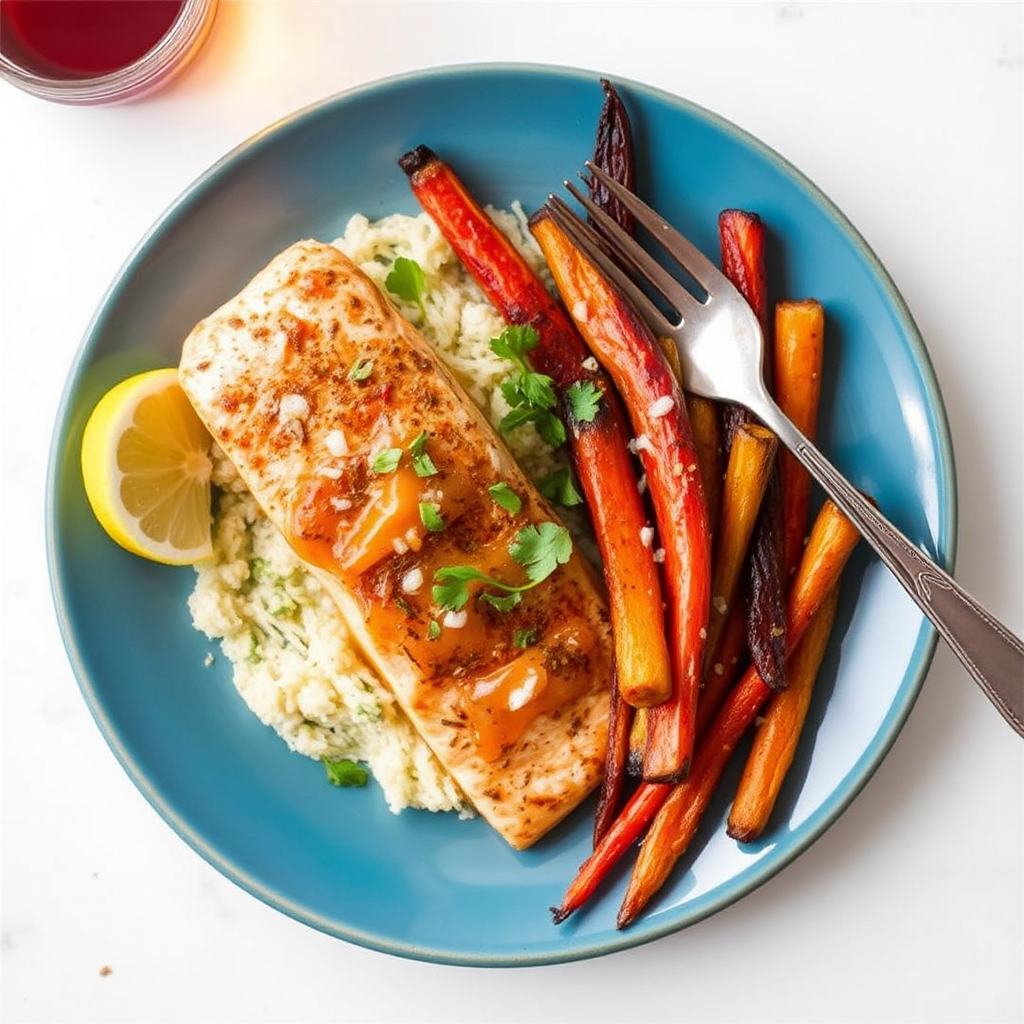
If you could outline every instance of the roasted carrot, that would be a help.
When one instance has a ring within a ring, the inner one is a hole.
[[[669,817],[647,835],[641,851],[646,863],[631,900],[637,901],[621,919],[623,927],[633,919],[660,886],[687,845],[734,747],[772,692],[761,679],[754,665],[749,668],[732,690],[704,736],[699,741],[689,779],[676,785],[641,783],[618,818],[577,873],[558,908],[551,908],[558,924],[591,897],[618,859],[632,847],[655,817]],[[830,501],[825,502],[815,521],[788,599],[788,635],[792,643],[799,643],[809,623],[837,583],[860,535]],[[661,869],[656,862],[663,853],[670,860]],[[673,828],[683,829],[679,843],[673,839]],[[653,846],[662,843],[656,854]]]
[[[613,633],[618,684],[626,701],[639,704],[661,700],[671,689],[671,663],[665,634],[662,589],[652,550],[643,543],[649,521],[628,449],[629,429],[621,404],[605,374],[593,365],[590,355],[563,309],[508,239],[500,232],[449,166],[427,147],[421,146],[405,154],[399,161],[419,202],[430,215],[485,294],[511,324],[531,324],[539,333],[539,343],[530,355],[535,369],[552,377],[568,427],[573,464],[586,499],[603,563]],[[579,420],[567,395],[573,385],[583,382],[597,388],[602,397],[593,420]]]
[[[740,842],[749,842],[759,837],[767,825],[783,783],[794,759],[798,743],[809,708],[814,687],[833,627],[840,588],[836,584],[811,621],[805,634],[787,664],[787,688],[772,696],[763,712],[763,719],[756,729],[753,741],[728,819],[727,834]]]
[[[715,551],[718,541],[717,527],[721,512],[723,474],[722,461],[723,457],[720,419],[718,403],[700,396],[686,394],[687,408],[704,489],[709,522],[712,528],[712,547]],[[677,376],[681,380],[677,369]]]
[[[776,400],[782,410],[804,435],[813,441],[816,437],[817,416],[820,397],[824,341],[824,309],[818,301],[809,299],[801,301],[787,301],[776,304],[774,340],[774,388]],[[784,578],[788,579],[795,570],[805,538],[809,511],[811,480],[809,473],[789,451],[782,451],[779,462],[783,501],[783,558]]]
[[[727,617],[737,596],[737,587],[774,463],[778,440],[769,429],[753,423],[741,423],[734,434],[723,484],[723,497],[717,529],[705,663],[705,673],[718,654],[718,642]]]
[[[581,866],[559,905],[550,908],[555,925],[561,923],[584,904],[594,893],[617,861],[636,843],[672,789],[671,784],[641,783],[620,814],[591,855]]]
[[[624,928],[633,921],[663,884],[690,843],[735,747],[773,692],[760,675],[755,664],[751,665],[730,693],[698,744],[689,779],[675,785],[660,807],[642,845],[617,918],[618,927]],[[843,569],[858,540],[859,532],[830,501],[826,501],[814,524],[789,597],[787,615],[787,638],[791,652],[837,583]]]
[[[593,842],[595,848],[614,821],[621,807],[629,777],[630,739],[634,710],[623,698],[617,684],[612,687],[608,719],[608,739],[603,772],[594,819]]]
[[[685,777],[693,751],[697,703],[708,623],[710,584],[710,535],[703,489],[683,394],[657,340],[635,310],[566,236],[543,208],[530,219],[530,226],[545,255],[556,284],[585,341],[608,372],[622,397],[636,435],[636,447],[647,477],[663,558],[673,682],[672,698],[646,710],[647,745],[644,756],[644,779],[664,783]]]
[[[763,678],[774,690],[785,686],[785,581],[783,570],[782,498],[777,468],[769,480],[758,523],[751,545],[748,596],[748,648]],[[744,296],[761,324],[765,339],[766,356],[765,365],[766,383],[771,389],[772,339],[768,317],[767,276],[765,266],[766,225],[756,213],[730,208],[719,215],[719,227],[723,272]],[[726,406],[728,445],[737,424],[746,418],[746,413],[733,406]]]
[[[731,609],[719,637],[716,653],[706,665],[698,704],[697,721],[697,733],[698,741],[704,733],[749,660],[746,639],[747,625],[745,604],[737,601]]]
[[[597,127],[593,162],[613,179],[631,191],[635,191],[635,163],[632,132],[629,116],[622,98],[609,80],[602,77],[600,81],[605,97]],[[635,222],[632,214],[595,178],[589,178],[588,187],[592,200],[610,216],[628,233],[634,233]]]

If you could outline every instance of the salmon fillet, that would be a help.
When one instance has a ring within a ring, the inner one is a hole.
[[[545,579],[512,599],[486,582],[468,580],[469,598],[462,608],[444,607],[432,592],[437,570],[464,566],[514,586],[527,580],[511,550],[531,532],[553,530],[558,518],[520,469],[507,448],[428,344],[363,272],[335,247],[306,239],[283,251],[236,296],[196,326],[183,344],[180,381],[195,408],[266,514],[333,597],[365,653],[427,743],[479,812],[515,849],[527,848],[575,808],[596,785],[602,772],[612,671],[609,618],[597,576],[576,550]],[[514,513],[494,500],[490,488],[517,496],[522,506]]]

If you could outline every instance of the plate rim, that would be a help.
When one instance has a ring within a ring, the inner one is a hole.
[[[643,81],[578,66],[527,62],[470,62],[426,67],[370,80],[316,99],[273,121],[227,150],[174,197],[138,240],[99,299],[73,357],[60,398],[48,454],[44,516],[48,579],[60,633],[76,683],[105,741],[126,774],[151,807],[194,852],[242,890],[289,917],[326,934],[372,950],[420,961],[454,966],[501,967],[539,966],[579,961],[635,948],[687,928],[741,900],[799,858],[847,809],[881,765],[911,713],[928,674],[938,641],[938,632],[923,618],[907,663],[900,700],[890,705],[872,744],[862,752],[846,776],[842,798],[832,793],[804,824],[799,841],[789,844],[786,857],[758,862],[744,873],[742,883],[685,911],[650,917],[625,931],[569,946],[516,955],[425,947],[348,926],[287,898],[243,869],[191,828],[160,794],[142,767],[135,762],[110,722],[85,667],[69,612],[66,582],[59,575],[58,509],[61,465],[72,424],[73,401],[87,367],[88,357],[104,315],[130,281],[132,270],[162,233],[239,161],[253,158],[285,132],[350,101],[432,79],[509,74],[551,78],[553,86],[566,79],[594,83],[604,76],[623,89],[685,113],[760,154],[813,201],[853,245],[897,315],[930,412],[938,469],[937,542],[939,561],[952,573],[956,560],[959,514],[956,463],[947,411],[930,354],[908,304],[871,245],[836,203],[786,157],[738,124],[689,99]]]

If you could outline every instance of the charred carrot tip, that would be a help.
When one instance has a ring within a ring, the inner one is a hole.
[[[437,159],[436,154],[428,147],[424,145],[419,145],[402,155],[398,160],[399,167],[410,177],[432,161]]]

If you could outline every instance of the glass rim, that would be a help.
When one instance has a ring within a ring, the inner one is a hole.
[[[183,0],[182,6],[170,27],[155,45],[134,61],[117,70],[91,77],[55,78],[27,69],[0,52],[0,77],[26,92],[43,99],[70,104],[91,104],[108,103],[137,98],[163,84],[185,67],[200,49],[213,23],[219,0]]]

